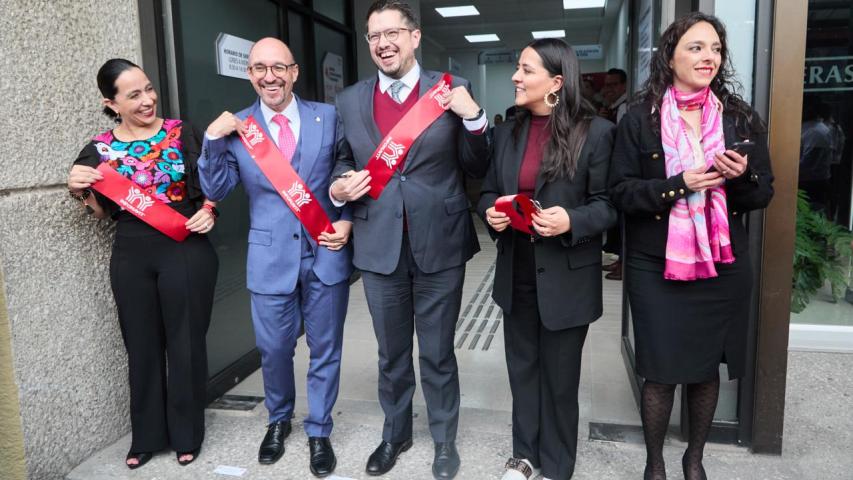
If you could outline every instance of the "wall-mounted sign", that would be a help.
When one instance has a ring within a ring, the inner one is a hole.
[[[489,50],[481,51],[478,55],[478,64],[481,65],[508,63],[515,64],[518,58],[516,52],[509,50],[499,49],[501,50]]]
[[[592,44],[588,45],[573,45],[572,47],[575,52],[578,59],[581,60],[599,60],[603,58],[603,50],[601,44]]]
[[[836,57],[818,57],[806,58],[804,72],[804,92],[853,91],[853,56],[838,56]]]
[[[324,102],[334,104],[336,96],[344,87],[344,68],[343,57],[335,53],[327,52],[323,58],[322,65],[322,77],[324,96]]]
[[[248,80],[248,76],[247,71],[249,54],[254,42],[228,34],[220,32],[215,42],[216,48],[216,55],[217,73],[221,75]]]

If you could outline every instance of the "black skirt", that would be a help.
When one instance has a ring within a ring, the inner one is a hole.
[[[668,384],[682,384],[699,383],[713,379],[718,371],[720,363],[727,363],[730,380],[745,375],[748,322],[753,279],[749,256],[746,252],[739,255],[733,264],[716,264],[718,277],[693,281],[676,281],[663,279],[664,259],[634,251],[629,253],[626,262],[626,282],[634,332],[637,373],[648,380]]]

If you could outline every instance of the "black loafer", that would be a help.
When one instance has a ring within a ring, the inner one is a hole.
[[[332,446],[328,437],[309,437],[308,443],[310,452],[310,470],[313,475],[320,478],[328,476],[333,472],[336,466],[336,458]]]
[[[291,432],[291,422],[288,420],[273,423],[268,426],[267,432],[259,448],[258,459],[259,463],[264,464],[273,464],[284,454],[284,440],[288,437]]]
[[[136,458],[138,462],[137,464],[126,464],[129,469],[135,469],[141,467],[154,457],[152,452],[146,452],[136,453],[128,452],[126,457],[126,461],[133,458]]]
[[[454,478],[458,472],[461,462],[454,442],[435,443],[435,454],[432,469],[434,478],[438,480],[444,480]]]
[[[391,443],[383,441],[370,456],[367,463],[366,473],[371,476],[380,476],[385,474],[393,468],[399,455],[412,447],[412,439],[399,443]]]

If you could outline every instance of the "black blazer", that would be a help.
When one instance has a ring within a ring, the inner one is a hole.
[[[664,154],[660,135],[653,132],[650,116],[651,103],[640,103],[631,107],[619,124],[610,171],[609,194],[615,206],[625,214],[626,250],[664,258],[668,232],[669,211],[674,202],[690,193],[681,174],[666,179]],[[767,207],[773,195],[773,178],[768,151],[766,129],[761,126],[757,113],[753,112],[754,123],[737,129],[735,116],[724,112],[723,125],[726,146],[747,139],[756,144],[753,153],[748,156],[748,170],[738,178],[726,182],[725,186],[733,253],[743,253],[748,250],[747,233],[742,217],[745,212]]]
[[[547,183],[541,173],[537,179],[534,197],[546,208],[560,205],[568,212],[571,223],[570,231],[558,237],[537,238],[534,245],[536,263],[537,279],[537,292],[539,313],[543,323],[548,330],[559,330],[591,323],[602,315],[601,234],[616,222],[617,215],[606,193],[606,184],[615,129],[612,123],[596,116],[591,122],[586,141],[581,152],[574,178],[564,178]],[[507,122],[495,128],[489,169],[484,181],[477,211],[485,221],[485,211],[493,205],[499,196],[517,193],[519,172],[526,147],[529,125],[528,120],[523,126],[517,143],[513,137],[514,122]],[[506,312],[512,312],[514,238],[525,242],[509,228],[499,233],[487,226],[488,231],[497,244],[497,255],[493,294],[494,301]]]

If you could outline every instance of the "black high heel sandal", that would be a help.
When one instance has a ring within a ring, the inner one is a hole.
[[[130,469],[135,469],[140,467],[147,463],[154,455],[150,452],[144,452],[138,453],[128,452],[126,459],[126,466]],[[131,464],[127,463],[129,459],[137,459],[137,464]]]
[[[181,466],[185,466],[191,463],[197,459],[201,449],[201,447],[200,447],[188,452],[176,452],[176,458],[178,462]],[[193,458],[189,460],[181,460],[180,457],[185,455],[192,455]]]

